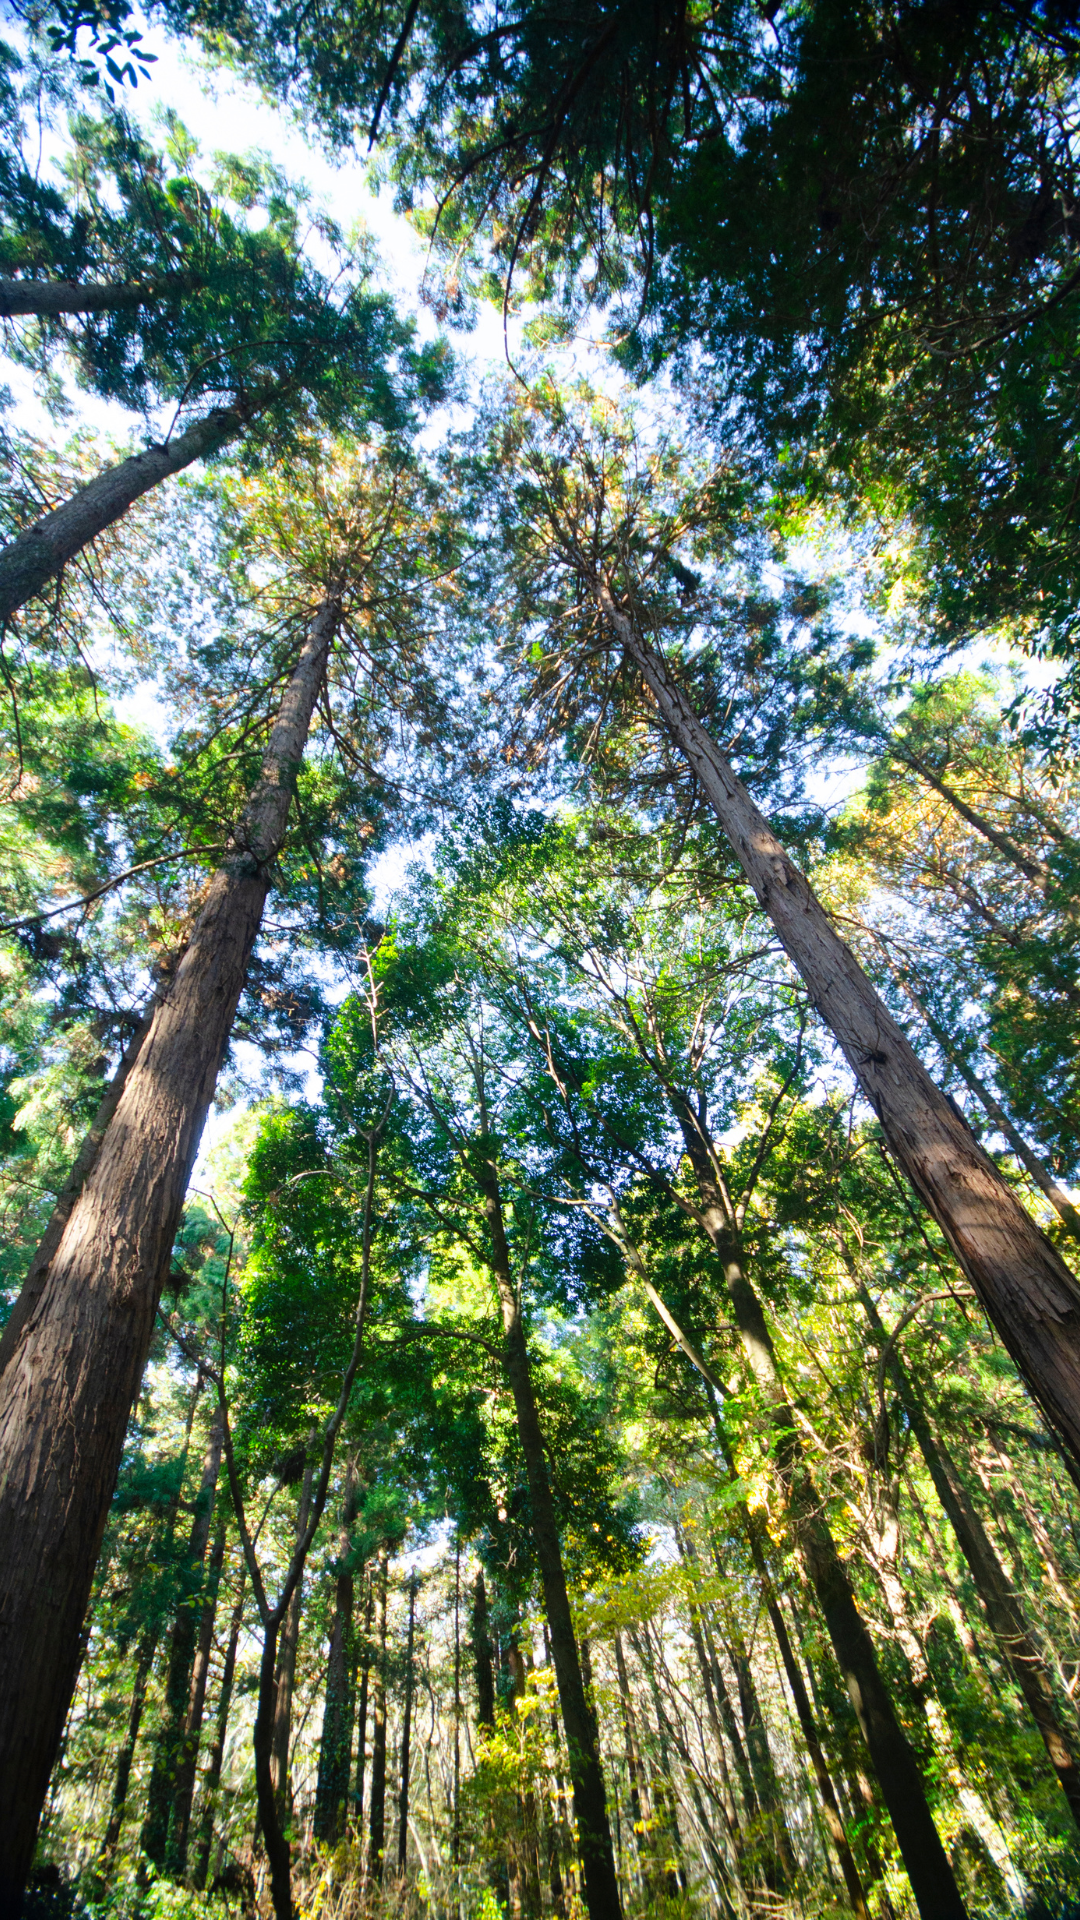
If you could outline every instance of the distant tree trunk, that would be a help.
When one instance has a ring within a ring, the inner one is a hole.
[[[262,915],[272,863],[284,839],[291,796],[338,616],[336,598],[319,608],[286,689],[258,781],[235,831],[228,856],[212,880],[188,947],[130,1073],[91,1174],[74,1205],[36,1306],[0,1379],[0,1905],[14,1911],[31,1861],[37,1826],[75,1680],[80,1632],[132,1407],[141,1379],[188,1181]]]
[[[344,1830],[349,1784],[354,1694],[354,1579],[349,1560],[351,1549],[350,1529],[356,1516],[357,1469],[354,1458],[347,1463],[342,1503],[342,1522],[338,1545],[338,1568],[326,1671],[324,1716],[321,1734],[313,1837],[329,1844],[340,1839]]]
[[[374,1601],[374,1578],[370,1571],[366,1578],[364,1619],[363,1624],[361,1677],[357,1717],[357,1736],[356,1781],[353,1803],[353,1826],[357,1839],[361,1837],[363,1822],[369,1687],[371,1664],[371,1631]]]
[[[209,1562],[206,1595],[202,1608],[188,1703],[176,1774],[170,1837],[169,1870],[180,1879],[186,1872],[191,1815],[218,1596],[226,1546],[227,1530],[224,1514],[218,1522]]]
[[[494,1675],[491,1644],[488,1623],[488,1605],[483,1570],[479,1569],[474,1584],[471,1633],[477,1694],[477,1719],[480,1727],[493,1727],[495,1722],[495,1704]]]
[[[782,1890],[790,1885],[796,1874],[796,1865],[783,1809],[783,1798],[768,1738],[766,1725],[745,1640],[737,1620],[732,1616],[727,1625],[728,1653],[737,1684],[744,1735],[761,1815],[767,1830],[767,1847],[774,1859],[777,1890]]]
[[[271,1772],[279,1821],[283,1828],[288,1827],[291,1809],[289,1766],[293,1697],[303,1597],[303,1576],[297,1581],[281,1626],[277,1645],[273,1723],[271,1747]],[[303,1473],[295,1526],[295,1541],[300,1543],[308,1527],[312,1491],[313,1463],[309,1456]]]
[[[888,1361],[890,1373],[941,1503],[974,1580],[991,1629],[1039,1731],[1073,1817],[1080,1827],[1080,1769],[1064,1730],[1046,1665],[1016,1590],[1003,1567],[944,1442],[934,1435],[922,1400],[894,1349]],[[860,1284],[859,1297],[870,1324],[886,1350],[886,1331],[869,1291]]]
[[[137,1648],[127,1728],[124,1740],[117,1757],[108,1822],[100,1856],[100,1872],[105,1873],[118,1842],[122,1826],[130,1782],[131,1771],[143,1714],[149,1677],[160,1638],[160,1631],[156,1625],[143,1634]]]
[[[698,779],[764,911],[768,914],[823,1020],[836,1038],[880,1121],[894,1156],[941,1228],[1038,1404],[1080,1461],[1080,1286],[947,1098],[942,1094],[725,757],[707,733],[663,657],[616,602],[605,580],[593,581],[600,613],[649,686],[666,727]],[[932,1911],[944,1911],[936,1871],[915,1869]]]
[[[461,1582],[461,1547],[460,1534],[455,1535],[454,1638],[454,1690],[453,1701],[454,1723],[453,1784],[453,1818],[451,1848],[451,1863],[456,1867],[460,1862],[461,1840],[460,1809],[461,1761],[460,1735],[461,1715],[461,1645],[460,1622]]]
[[[163,481],[217,450],[240,433],[245,421],[237,409],[215,409],[165,445],[152,446],[107,468],[65,502],[42,516],[0,550],[0,623],[8,620],[91,542],[126,513],[133,503]]]
[[[500,1301],[505,1338],[504,1363],[515,1406],[518,1432],[526,1465],[534,1538],[540,1570],[554,1665],[567,1741],[574,1803],[582,1855],[585,1901],[590,1920],[623,1920],[594,1719],[587,1702],[575,1636],[541,1430],[531,1378],[525,1333],[511,1270],[496,1165],[486,1144],[476,1172],[491,1238],[492,1266]]]
[[[214,1732],[204,1784],[204,1797],[192,1882],[197,1891],[205,1890],[213,1841],[214,1819],[220,1786],[239,1640],[243,1620],[246,1565],[241,1561],[218,1698]]]
[[[621,1636],[617,1630],[614,1637],[617,1677],[622,1715],[631,1813],[635,1847],[645,1881],[649,1883],[652,1867],[645,1827],[645,1815],[641,1794],[641,1770],[639,1764],[633,1706]]]
[[[163,1868],[170,1850],[170,1816],[176,1801],[184,1755],[185,1723],[189,1704],[199,1622],[203,1572],[222,1457],[223,1431],[219,1412],[215,1410],[211,1423],[183,1572],[179,1604],[170,1636],[163,1719],[153,1762],[141,1839],[144,1852],[158,1866]]]
[[[412,1579],[409,1586],[409,1608],[406,1655],[405,1690],[400,1764],[401,1772],[398,1814],[397,1869],[400,1876],[404,1874],[407,1861],[411,1726],[414,1684],[414,1653],[416,1582]]]
[[[774,1456],[793,1537],[821,1610],[885,1800],[922,1920],[966,1920],[966,1910],[947,1854],[935,1825],[916,1759],[898,1720],[867,1629],[857,1609],[850,1582],[824,1514],[781,1377],[761,1302],[746,1272],[738,1234],[731,1226],[714,1170],[715,1151],[702,1120],[679,1094],[672,1099],[700,1196],[699,1219],[720,1260],[734,1321],[749,1366],[766,1407],[773,1432]]]
[[[369,1828],[369,1874],[376,1883],[381,1883],[384,1869],[385,1829],[386,1745],[387,1741],[385,1672],[386,1666],[388,1565],[385,1552],[380,1552],[376,1588],[376,1629],[377,1647],[373,1663],[374,1681],[372,1764]]]

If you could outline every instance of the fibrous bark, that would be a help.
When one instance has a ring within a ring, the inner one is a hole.
[[[835,1036],[882,1125],[893,1154],[943,1232],[1036,1400],[1080,1460],[1080,1285],[1034,1222],[946,1096],[939,1090],[813,892],[724,756],[702,725],[666,661],[616,601],[606,581],[594,580],[599,608],[610,629],[644,677],[667,729],[695,774],[764,911],[769,915],[821,1018]]]
[[[237,408],[215,409],[166,444],[152,446],[107,468],[65,502],[37,520],[0,550],[0,623],[8,620],[95,538],[122,517],[134,503],[162,481],[215,452],[241,431],[245,419]]]
[[[0,1382],[0,1906],[16,1911],[76,1674],[80,1630],[119,1465],[128,1420],[143,1372],[186,1189],[267,897],[270,865],[283,843],[292,791],[337,619],[337,602],[328,598],[312,623],[284,695],[260,776],[210,888],[187,949],[130,1072],[90,1176],[75,1203],[40,1294]]]

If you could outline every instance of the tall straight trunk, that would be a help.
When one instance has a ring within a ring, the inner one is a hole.
[[[820,1016],[836,1038],[881,1123],[893,1154],[942,1230],[1035,1399],[1080,1460],[1080,1286],[928,1072],[728,762],[700,722],[666,661],[616,602],[606,581],[595,582],[600,611],[652,692],[665,725],[697,777],[761,905],[771,919]]]
[[[514,1400],[518,1433],[526,1466],[534,1538],[540,1570],[557,1685],[568,1747],[572,1789],[582,1857],[585,1903],[591,1920],[621,1920],[621,1905],[595,1723],[587,1701],[575,1636],[541,1430],[532,1383],[523,1324],[511,1270],[496,1166],[486,1142],[476,1170],[490,1235],[492,1263],[502,1314],[505,1341],[504,1366]]]
[[[894,1348],[886,1363],[941,1503],[971,1573],[993,1635],[1034,1720],[1075,1821],[1080,1827],[1080,1768],[1072,1745],[1064,1730],[1046,1664],[1025,1613],[1023,1603],[1000,1560],[944,1442],[934,1435],[923,1402]],[[860,1285],[858,1295],[873,1331],[884,1344],[887,1333],[868,1290]]]
[[[118,1755],[109,1818],[100,1858],[100,1870],[105,1872],[118,1842],[124,1816],[132,1766],[144,1709],[148,1679],[163,1634],[159,1620],[154,1620],[141,1637],[137,1648],[132,1697],[125,1740]],[[207,1378],[200,1367],[187,1407],[182,1460],[186,1464],[196,1413]],[[171,1551],[181,1498],[183,1474],[180,1475],[168,1507],[161,1548],[162,1556],[167,1559]]]
[[[460,1862],[461,1840],[460,1806],[461,1760],[460,1730],[461,1726],[461,1644],[460,1621],[461,1585],[461,1550],[460,1533],[455,1538],[454,1636],[453,1701],[454,1729],[453,1764],[453,1804],[451,1850],[451,1864],[457,1866]]]
[[[65,502],[42,517],[0,550],[0,623],[6,622],[95,538],[121,518],[137,500],[166,479],[217,450],[240,433],[245,420],[238,409],[214,409],[165,445],[154,445],[107,468]]]
[[[314,619],[283,697],[258,783],[235,831],[229,853],[212,881],[188,947],[129,1074],[94,1168],[76,1201],[33,1312],[0,1381],[0,1912],[16,1910],[31,1859],[39,1817],[75,1679],[79,1637],[130,1414],[141,1380],[185,1192],[263,912],[271,865],[284,839],[291,796],[338,616],[337,600],[327,599]]]
[[[277,1644],[274,1683],[275,1687],[271,1745],[271,1773],[279,1820],[283,1826],[287,1826],[290,1812],[289,1765],[293,1698],[303,1596],[303,1577],[296,1582],[281,1626]],[[302,1542],[308,1526],[312,1491],[313,1463],[309,1457],[303,1474],[295,1527],[295,1542]]]
[[[727,1623],[728,1655],[735,1675],[745,1739],[761,1815],[766,1831],[767,1844],[776,1864],[778,1888],[782,1890],[791,1884],[797,1869],[784,1814],[783,1797],[768,1738],[766,1725],[746,1644],[738,1621],[732,1616]]]
[[[241,1560],[218,1698],[213,1737],[204,1784],[204,1796],[192,1883],[198,1891],[205,1889],[213,1840],[214,1820],[220,1786],[239,1640],[243,1621],[246,1569],[245,1562]]]
[[[53,317],[63,315],[131,309],[178,297],[195,290],[205,283],[205,275],[192,271],[176,271],[142,282],[82,282],[65,279],[44,280],[0,276],[0,318],[31,316]]]
[[[165,1864],[170,1844],[170,1819],[183,1758],[185,1730],[200,1617],[204,1567],[222,1455],[223,1431],[219,1411],[215,1409],[209,1433],[185,1560],[181,1576],[182,1584],[176,1616],[170,1635],[163,1720],[153,1761],[141,1841],[144,1852],[159,1868]]]
[[[617,1679],[623,1723],[630,1805],[635,1846],[644,1877],[648,1879],[652,1864],[649,1856],[641,1791],[641,1772],[633,1706],[621,1635],[617,1630],[614,1639]]]
[[[374,1602],[374,1578],[370,1573],[367,1578],[363,1628],[361,1678],[357,1714],[357,1748],[355,1786],[353,1801],[353,1827],[358,1840],[361,1834],[363,1822],[368,1710],[371,1663],[371,1644],[370,1639]]]
[[[372,1764],[369,1824],[369,1875],[378,1883],[382,1882],[385,1850],[385,1802],[387,1731],[385,1671],[386,1667],[388,1566],[386,1556],[384,1552],[380,1555],[376,1597],[376,1648],[374,1660]]]
[[[217,1526],[209,1560],[206,1593],[202,1608],[187,1711],[175,1780],[168,1860],[169,1870],[179,1879],[186,1873],[191,1816],[219,1589],[225,1554],[227,1530],[224,1514]]]
[[[159,1630],[155,1625],[141,1637],[137,1648],[128,1721],[124,1740],[117,1756],[108,1822],[101,1851],[100,1866],[105,1871],[119,1841],[130,1783],[130,1776],[144,1709],[149,1676],[160,1638]]]
[[[356,1516],[357,1471],[354,1458],[347,1463],[342,1503],[342,1521],[338,1544],[338,1569],[326,1669],[324,1716],[320,1744],[313,1837],[331,1843],[341,1838],[344,1828],[349,1782],[354,1694],[354,1615],[355,1583],[349,1560],[351,1548],[350,1529]]]
[[[922,1920],[966,1920],[966,1910],[946,1851],[936,1828],[915,1756],[901,1727],[822,1505],[780,1374],[761,1302],[746,1272],[738,1235],[731,1227],[713,1168],[715,1151],[702,1123],[680,1096],[672,1098],[700,1195],[699,1219],[720,1260],[733,1318],[746,1359],[766,1406],[773,1433],[774,1457],[792,1536],[817,1599],[887,1807]]]
[[[471,1629],[477,1696],[477,1719],[480,1727],[493,1728],[495,1720],[495,1693],[493,1661],[488,1621],[488,1605],[483,1570],[479,1569],[474,1584]]]
[[[112,1079],[107,1087],[66,1180],[58,1195],[46,1229],[32,1259],[22,1287],[0,1337],[0,1374],[18,1346],[24,1327],[40,1297],[51,1261],[58,1248],[71,1211],[93,1169],[125,1084],[149,1030],[157,998],[151,1000],[141,1017]]]
[[[397,1868],[399,1875],[404,1875],[407,1860],[411,1725],[414,1687],[414,1654],[416,1583],[414,1579],[409,1585],[409,1608],[406,1655],[405,1690],[400,1764],[401,1772],[398,1811]]]

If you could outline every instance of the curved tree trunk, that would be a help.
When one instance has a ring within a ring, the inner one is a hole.
[[[594,581],[600,612],[651,690],[664,723],[696,775],[764,911],[769,915],[822,1020],[835,1036],[882,1125],[895,1158],[941,1228],[1037,1402],[1080,1460],[1080,1284],[1024,1209],[963,1120],[933,1080],[723,754],[701,724],[667,663],[617,604],[605,580]]]
[[[214,409],[165,445],[154,445],[107,468],[60,506],[47,513],[0,550],[0,624],[6,621],[96,537],[121,518],[134,502],[164,480],[214,452],[240,432],[245,421],[238,409]]]
[[[32,1315],[0,1380],[0,1909],[16,1910],[75,1679],[80,1632],[131,1410],[139,1388],[188,1181],[261,920],[272,863],[284,838],[292,791],[337,619],[337,601],[326,601],[312,623],[273,728],[261,775],[210,889],[170,991],[157,1009],[89,1178],[77,1199]]]

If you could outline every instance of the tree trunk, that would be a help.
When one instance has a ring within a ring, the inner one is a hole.
[[[385,1679],[387,1628],[387,1601],[388,1567],[384,1551],[380,1554],[376,1599],[376,1633],[378,1642],[374,1662],[372,1768],[369,1826],[369,1875],[377,1883],[381,1883],[383,1875],[385,1842],[386,1729],[386,1690]]]
[[[175,1878],[182,1879],[186,1872],[191,1815],[218,1596],[226,1546],[227,1526],[223,1515],[217,1526],[209,1563],[206,1597],[203,1604],[175,1785],[168,1864]]]
[[[133,1680],[131,1701],[125,1738],[117,1757],[109,1817],[100,1857],[100,1871],[105,1873],[119,1840],[130,1782],[131,1770],[143,1714],[149,1677],[160,1636],[156,1625],[144,1634],[138,1644]]]
[[[1080,1827],[1080,1770],[1064,1731],[1046,1665],[1028,1621],[1020,1597],[1005,1571],[944,1442],[934,1436],[923,1403],[895,1350],[888,1359],[891,1376],[943,1508],[972,1575],[994,1637],[1037,1726],[1075,1821]],[[884,1343],[887,1333],[868,1290],[860,1284],[859,1298],[875,1335]]]
[[[883,1127],[893,1154],[942,1230],[1037,1402],[1080,1460],[1080,1286],[929,1074],[728,762],[702,726],[671,670],[615,601],[605,581],[595,583],[601,613],[654,694],[660,715],[699,781],[761,905],[772,920],[821,1017],[836,1038]]]
[[[220,1786],[239,1639],[243,1619],[246,1566],[241,1558],[236,1592],[218,1699],[214,1732],[204,1784],[204,1799],[192,1883],[198,1891],[204,1890],[208,1875],[213,1838],[214,1818]]]
[[[404,1874],[407,1860],[411,1725],[414,1682],[413,1664],[414,1652],[416,1583],[414,1579],[410,1582],[404,1705],[401,1751],[401,1773],[398,1814],[397,1869],[400,1876]]]
[[[326,1670],[324,1718],[321,1735],[313,1837],[324,1842],[335,1843],[343,1835],[348,1795],[354,1697],[354,1580],[349,1558],[351,1550],[350,1529],[356,1515],[357,1472],[355,1460],[350,1460],[346,1468],[335,1597]]]
[[[303,1575],[296,1582],[280,1629],[276,1654],[271,1767],[278,1821],[284,1828],[289,1825],[291,1806],[289,1766],[293,1697],[303,1595]],[[295,1543],[303,1541],[309,1523],[314,1463],[309,1458],[304,1470],[295,1526]]]
[[[107,468],[60,506],[40,518],[0,550],[0,624],[7,621],[102,532],[119,520],[134,502],[163,481],[219,449],[242,430],[244,419],[237,409],[214,409],[166,445],[154,445]]]
[[[916,1759],[898,1720],[817,1491],[780,1375],[761,1302],[745,1271],[736,1233],[730,1227],[712,1168],[712,1149],[703,1125],[680,1096],[672,1097],[701,1199],[700,1222],[720,1258],[732,1314],[746,1358],[766,1406],[773,1430],[774,1456],[794,1541],[815,1593],[885,1800],[922,1920],[966,1920],[966,1910],[948,1858],[933,1819]]]
[[[337,619],[335,600],[319,608],[282,700],[261,775],[233,837],[230,852],[211,884],[187,950],[129,1075],[92,1172],[73,1208],[38,1301],[0,1381],[0,1908],[15,1909],[31,1861],[37,1825],[75,1680],[80,1631],[133,1402],[138,1391],[188,1181],[263,911],[271,864],[283,842],[291,795]]]
[[[104,283],[80,282],[62,279],[38,280],[0,276],[0,319],[34,315],[46,317],[128,309],[151,304],[163,299],[180,297],[204,284],[205,276],[193,271],[179,271],[142,283]]]
[[[621,1905],[594,1720],[587,1702],[574,1630],[540,1424],[532,1384],[525,1336],[511,1270],[496,1167],[486,1143],[476,1170],[491,1239],[492,1266],[499,1296],[505,1337],[504,1363],[513,1398],[529,1488],[533,1536],[539,1563],[553,1659],[568,1748],[574,1806],[582,1854],[585,1902],[591,1920],[621,1920]]]
[[[176,1800],[184,1758],[185,1724],[189,1705],[197,1639],[204,1565],[222,1456],[223,1432],[219,1410],[215,1410],[211,1424],[181,1582],[180,1598],[171,1634],[165,1691],[164,1717],[153,1761],[141,1841],[144,1852],[159,1867],[163,1867],[170,1850],[170,1815]]]
[[[480,1727],[492,1728],[495,1722],[494,1671],[488,1621],[488,1605],[483,1570],[479,1569],[474,1583],[471,1631],[477,1694],[477,1720]]]
[[[370,1635],[373,1615],[374,1595],[373,1576],[369,1574],[367,1579],[362,1643],[363,1647],[361,1677],[357,1715],[357,1735],[356,1782],[353,1805],[353,1827],[358,1840],[362,1832],[363,1821],[369,1686],[371,1663]]]
[[[22,1287],[0,1337],[0,1369],[2,1373],[19,1342],[24,1327],[41,1295],[50,1263],[59,1245],[70,1214],[94,1166],[126,1081],[150,1028],[156,997],[147,1006],[105,1092],[63,1187],[58,1195],[52,1214],[32,1260]]]

